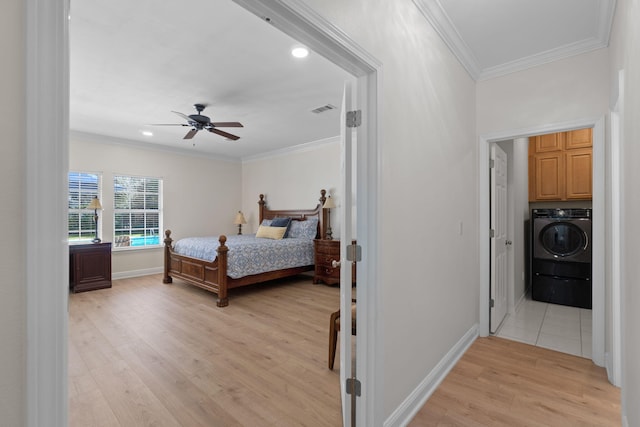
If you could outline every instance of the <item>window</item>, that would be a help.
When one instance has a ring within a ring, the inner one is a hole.
[[[135,247],[140,248],[160,245],[161,207],[162,180],[158,178],[152,178],[125,176],[114,176],[114,248],[129,247]]]
[[[68,238],[70,242],[88,241],[96,237],[96,231],[94,219],[94,211],[86,208],[94,197],[100,197],[100,187],[101,180],[98,174],[78,172],[69,172],[68,177]],[[98,231],[98,237],[102,234]]]

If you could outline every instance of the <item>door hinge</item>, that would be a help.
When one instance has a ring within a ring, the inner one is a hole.
[[[356,110],[352,111],[348,111],[346,114],[346,127],[350,128],[359,127],[361,124],[361,110]]]
[[[494,159],[490,159],[489,162],[489,166],[491,169],[495,167],[495,163]]]
[[[493,299],[491,299],[490,302],[490,307],[493,308],[494,308],[495,304],[495,300]]]
[[[490,238],[494,238],[495,236],[495,231],[494,229],[490,229]]]
[[[356,262],[360,262],[362,259],[361,248],[359,245],[355,244],[347,245],[346,258],[349,261]]]
[[[361,382],[355,378],[347,378],[346,381],[346,393],[351,395],[360,396],[361,396]]]

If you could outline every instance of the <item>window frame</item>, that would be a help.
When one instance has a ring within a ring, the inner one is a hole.
[[[67,197],[69,198],[71,194],[71,185],[70,174],[88,175],[93,175],[97,177],[97,189],[95,196],[102,201],[103,197],[103,176],[102,172],[92,171],[68,170],[67,175]],[[84,244],[91,243],[94,237],[102,238],[103,234],[102,230],[103,226],[103,221],[98,220],[97,234],[94,226],[91,230],[92,234],[90,237],[73,239],[70,238],[70,222],[67,223],[67,238],[68,244]],[[88,214],[93,218],[94,214],[94,210],[85,208],[69,208],[69,199],[67,202],[67,219],[71,213]],[[79,226],[78,234],[82,234],[82,218],[80,217],[78,222]],[[86,193],[91,193],[87,191]]]
[[[112,180],[113,187],[112,244],[112,251],[126,251],[156,249],[163,247],[164,244],[162,236],[163,218],[163,193],[164,181],[162,177],[147,176],[119,173],[114,173]],[[137,208],[118,208],[118,195],[123,192],[117,190],[117,179],[124,178],[134,180],[153,180],[157,181],[157,193],[146,191],[147,182],[143,192],[135,191],[131,191],[126,194],[135,194],[144,196],[150,194],[152,195],[157,194],[157,209]],[[119,237],[126,235],[117,233],[128,229],[126,228],[118,227],[119,222],[117,219],[118,215],[123,213],[136,214],[143,214],[145,223],[142,229],[144,233],[143,238],[143,244],[130,245],[131,240],[134,235],[132,231],[140,228],[134,228],[129,218],[128,234],[129,240],[124,244],[126,242],[119,241]],[[146,240],[149,236],[145,233],[148,229],[157,227],[147,227],[146,218],[147,213],[157,213],[158,220],[157,229],[157,234],[158,242],[154,244],[146,244]]]

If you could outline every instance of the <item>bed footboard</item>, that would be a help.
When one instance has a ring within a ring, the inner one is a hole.
[[[220,245],[217,250],[218,256],[211,262],[204,260],[189,257],[176,254],[173,250],[171,234],[171,230],[166,230],[164,242],[165,247],[164,256],[164,268],[163,283],[168,284],[173,282],[173,278],[179,278],[192,284],[217,294],[216,306],[221,307],[228,306],[227,259],[228,248],[225,244],[227,239],[223,234],[219,238]]]

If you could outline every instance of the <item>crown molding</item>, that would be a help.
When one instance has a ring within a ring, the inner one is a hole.
[[[333,144],[339,144],[341,140],[340,136],[336,136],[298,145],[251,156],[243,157],[242,159],[242,163],[249,163],[255,161],[273,158],[286,155],[315,150],[323,146]]]
[[[471,50],[458,32],[455,26],[443,8],[439,0],[413,0],[413,2],[419,10],[440,36],[444,42],[473,79],[477,80],[481,72],[480,66],[478,61],[471,51]]]
[[[486,68],[481,68],[477,59],[461,36],[450,18],[443,8],[439,0],[412,0],[415,5],[440,36],[444,42],[473,79],[477,81],[485,80],[524,70],[533,67],[581,54],[608,46],[616,4],[616,0],[605,0],[600,2],[599,20],[597,26],[597,36],[592,38],[582,40],[553,49],[495,66]]]
[[[496,66],[483,69],[480,73],[476,80],[480,81],[502,76],[512,73],[524,70],[555,61],[564,59],[592,51],[602,48],[607,47],[609,41],[603,41],[593,38],[591,39],[583,40],[519,59]]]

